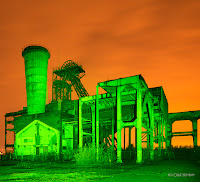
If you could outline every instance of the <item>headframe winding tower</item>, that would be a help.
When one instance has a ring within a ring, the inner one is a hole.
[[[82,67],[71,60],[67,60],[62,66],[53,70],[53,81],[52,96],[52,100],[54,101],[58,101],[58,99],[64,99],[71,100],[71,98],[72,86],[73,86],[78,96],[79,97],[90,96],[81,82],[80,80],[85,74],[85,72]]]

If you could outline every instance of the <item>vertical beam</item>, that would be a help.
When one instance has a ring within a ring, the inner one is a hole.
[[[6,148],[7,148],[6,144],[7,146],[6,139],[7,131],[7,127],[6,116],[5,119],[5,153],[7,153]]]
[[[137,147],[137,159],[136,163],[142,163],[142,140],[141,136],[142,132],[142,92],[139,78],[138,80],[137,87],[137,126],[136,124],[137,132],[137,139],[136,143]]]
[[[113,116],[112,119],[112,150],[114,150],[114,136],[115,138],[114,133],[115,135],[114,131],[114,128],[115,120]]]
[[[63,83],[65,82],[62,81],[61,94],[61,99],[64,99],[64,84]]]
[[[127,127],[122,128],[124,129],[124,142],[123,140],[124,147],[123,145],[124,149],[124,153],[123,154],[125,159],[125,143],[126,145],[125,139],[126,141],[125,132],[125,128]]]
[[[14,130],[14,145],[16,140],[16,134]],[[13,148],[13,151],[15,151],[15,145]]]
[[[171,148],[171,140],[172,136],[171,138],[172,130],[172,121],[168,120],[167,122],[166,120],[165,128],[166,142],[166,148],[168,152]]]
[[[155,131],[154,132],[156,137],[158,137],[158,121],[156,121],[154,125],[155,125],[154,129]]]
[[[132,150],[131,141],[131,131],[132,127],[129,126],[129,146],[130,156],[130,160],[132,158],[131,155]]]
[[[192,121],[193,131],[193,143],[195,149],[197,146],[197,119],[196,119]]]
[[[131,131],[132,127],[130,125],[129,127],[129,147],[131,150]]]
[[[60,146],[59,155],[59,159],[62,160],[62,101],[60,98],[58,101],[59,108],[58,106],[59,112],[59,117],[60,123],[59,121],[60,125]]]
[[[153,109],[154,105],[153,107],[153,102],[150,101],[149,103],[150,107],[149,109],[150,113],[150,129],[151,127],[150,134],[150,160],[154,160],[154,107]]]
[[[170,123],[169,128],[169,143],[171,145],[169,145],[171,149],[172,145],[172,124],[174,123]]]
[[[117,87],[116,89],[117,103],[117,163],[122,163],[122,159],[121,152],[122,154],[121,141],[121,129],[122,129],[121,125],[122,119],[121,104],[121,87]]]
[[[137,148],[137,129],[135,125],[134,129],[135,127],[135,149],[138,149]],[[136,150],[136,151],[137,151],[138,150]]]
[[[127,127],[124,127],[124,150],[125,152],[125,146],[126,142],[125,141],[126,141],[125,132],[125,128]]]
[[[47,78],[47,82],[46,85],[47,83],[46,88],[46,104],[48,104],[48,80]]]
[[[97,162],[99,159],[99,99],[98,90],[99,86],[97,84],[96,89],[96,141],[97,155]]]
[[[54,101],[53,94],[54,96],[54,74],[52,70],[52,101]]]
[[[165,150],[168,151],[169,144],[168,139],[167,126],[167,122],[168,121],[164,120],[165,132]]]
[[[147,135],[147,150],[148,148],[150,152],[150,128],[151,130],[150,125],[150,114],[149,116],[149,120],[147,122],[147,128],[149,129]]]
[[[60,150],[61,150],[59,143],[60,145],[60,136],[61,132],[59,130],[57,133],[57,144],[58,142],[57,149],[57,155],[55,155],[56,159],[58,155],[59,158],[60,154]]]
[[[56,85],[55,88],[56,101],[58,101],[58,93],[59,91]]]
[[[162,141],[160,140],[162,140],[161,133],[162,135],[161,130],[161,124],[162,120],[161,122],[162,117],[159,121],[158,119],[158,154],[160,158],[161,154],[161,145]]]
[[[71,99],[71,92],[72,92],[70,87],[70,101]]]
[[[83,146],[83,135],[82,120],[82,104],[83,106],[81,99],[81,97],[79,97],[79,117],[78,115],[79,119],[79,148],[82,148]]]
[[[164,148],[166,152],[166,147],[165,136],[166,138],[165,131],[165,119],[163,117],[163,124],[162,122],[163,132],[163,150]]]
[[[161,149],[163,149],[163,139],[164,135],[162,134],[164,134],[163,123],[163,114],[161,117]]]
[[[17,138],[18,140],[17,133],[15,138],[17,139],[14,141],[14,152],[15,158],[16,160],[18,155],[17,152],[18,154],[17,145],[18,145],[17,141],[18,143]]]
[[[151,110],[150,112],[151,108],[149,104],[151,103],[147,103],[148,117],[149,117],[147,123],[147,129],[148,127],[147,131],[148,129],[147,136],[147,148],[149,152],[150,150],[150,139],[151,129],[150,125],[151,119],[150,114],[151,116]]]
[[[59,122],[60,126],[59,125],[60,131],[60,136],[59,134],[60,138],[59,143],[60,141],[59,146],[60,146],[59,149],[59,160],[62,160],[62,118],[61,114],[62,108],[62,101],[60,98],[58,101],[59,118]],[[38,132],[37,135],[39,135],[39,130],[38,128]],[[37,126],[39,127],[39,125]],[[37,118],[37,115],[36,116]]]
[[[91,109],[92,113],[91,111],[92,117],[91,115],[92,119],[92,143],[94,147],[95,145],[95,106],[93,105],[92,104]]]

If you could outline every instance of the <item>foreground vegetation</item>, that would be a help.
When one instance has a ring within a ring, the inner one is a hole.
[[[52,182],[61,181],[71,181],[78,182],[106,180],[108,181],[112,178],[112,181],[133,181],[133,179],[136,181],[143,181],[143,177],[149,182],[152,178],[156,181],[165,181],[168,179],[173,181],[173,177],[169,177],[168,174],[177,173],[194,173],[196,178],[200,177],[199,170],[200,164],[194,163],[194,161],[170,160],[163,160],[161,161],[156,161],[150,164],[142,165],[137,165],[132,162],[134,161],[127,161],[122,164],[116,164],[112,166],[100,166],[88,165],[86,166],[78,165],[74,162],[69,161],[61,162],[49,162],[15,161],[0,161],[0,181],[10,181],[14,180],[19,181],[54,181]],[[184,178],[184,181],[188,180],[191,181],[199,181],[194,178]]]
[[[78,149],[71,151],[69,149],[68,153],[63,154],[62,159],[62,161],[70,161],[74,162],[78,165],[89,165],[102,166],[100,165],[108,166],[115,165],[116,163],[116,155],[117,151],[112,149],[111,148],[104,145],[105,144],[100,145],[99,152],[99,158],[97,162],[97,151],[96,147],[90,144],[86,146],[85,145],[82,149]],[[163,148],[160,152],[157,147],[156,149],[155,147],[154,154],[154,159],[157,160],[179,159],[196,160],[200,160],[200,147],[193,148],[192,146],[188,146],[178,147],[176,146],[171,148],[171,152],[167,152]],[[58,161],[58,156],[56,155],[48,154],[50,155],[42,156],[18,156],[17,160],[24,161],[49,161],[53,162],[54,161]],[[123,161],[131,161],[136,162],[136,148],[132,146],[130,147],[132,148],[127,147],[126,150],[122,150],[122,157]],[[142,153],[143,159],[143,163],[148,163],[150,160],[150,150],[146,148],[143,148]],[[16,157],[11,153],[9,153],[5,155],[0,155],[0,161],[3,160],[16,160]]]
[[[198,178],[200,163],[200,147],[195,149],[191,147],[173,147],[171,152],[175,155],[175,160],[165,160],[166,159],[174,159],[170,155],[163,150],[161,150],[161,155],[158,155],[158,149],[155,149],[155,161],[149,161],[149,149],[143,149],[143,165],[136,165],[136,151],[134,147],[129,150],[122,150],[123,164],[116,164],[116,151],[103,145],[100,146],[99,151],[99,159],[97,160],[96,148],[92,145],[88,145],[79,150],[69,152],[68,155],[63,158],[66,161],[58,162],[55,157],[49,158],[49,161],[42,159],[34,161],[29,160],[25,161],[14,160],[9,160],[11,155],[6,156],[8,160],[0,160],[0,181],[9,181],[13,180],[22,181],[77,181],[81,182],[86,181],[97,181],[102,179],[111,178],[115,179],[117,175],[122,181],[126,178],[130,177],[141,181],[144,174],[148,176],[154,176],[158,178],[158,181],[163,180],[162,177],[168,178],[167,174],[176,172],[185,173],[194,173]],[[188,159],[194,160],[190,162]],[[177,159],[184,159],[182,160],[176,160]]]

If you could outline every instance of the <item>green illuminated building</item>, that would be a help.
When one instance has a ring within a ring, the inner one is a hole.
[[[155,145],[158,149],[158,155],[161,155],[161,151],[170,152],[171,140],[172,136],[192,135],[194,139],[194,146],[197,146],[197,121],[200,117],[200,111],[196,111],[179,113],[168,113],[168,103],[164,91],[162,87],[149,88],[142,75],[137,75],[98,83],[96,87],[96,95],[90,96],[82,84],[80,79],[84,76],[85,72],[82,67],[71,60],[66,61],[61,67],[53,70],[52,98],[52,102],[46,105],[47,73],[48,60],[50,57],[49,51],[41,46],[30,46],[25,48],[22,54],[24,58],[25,64],[27,106],[22,110],[5,114],[5,148],[12,147],[16,158],[29,157],[33,158],[54,156],[58,159],[65,159],[70,152],[77,148],[82,148],[85,144],[92,143],[96,146],[98,155],[99,144],[105,143],[114,150],[116,150],[118,163],[123,162],[122,153],[122,130],[129,129],[129,137],[124,139],[131,145],[131,129],[135,128],[136,163],[142,163],[143,159],[143,148],[149,148],[149,159],[154,160]],[[172,133],[172,124],[174,121],[188,119],[192,121],[194,131],[188,132],[184,132]],[[15,140],[14,144],[8,144],[6,138],[9,133],[14,133]],[[78,100],[71,100],[71,96],[72,90],[75,90],[79,98]],[[106,93],[102,95],[98,93],[99,87],[103,88]],[[11,130],[9,125],[15,126]]]

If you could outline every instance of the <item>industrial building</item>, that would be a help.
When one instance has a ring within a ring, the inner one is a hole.
[[[52,97],[52,102],[46,105],[47,77],[48,60],[50,57],[50,53],[46,48],[39,46],[28,46],[23,50],[22,55],[24,58],[26,82],[27,106],[22,110],[5,114],[5,148],[12,147],[16,158],[22,156],[31,156],[33,157],[53,155],[60,159],[76,148],[82,148],[85,144],[92,143],[97,147],[97,156],[100,143],[105,143],[117,151],[117,162],[122,163],[122,130],[124,130],[124,144],[127,140],[131,147],[131,129],[135,128],[135,142],[137,163],[143,162],[142,151],[144,142],[149,150],[150,159],[154,161],[154,155],[155,145],[158,145],[158,155],[161,155],[161,150],[170,151],[172,136],[193,136],[194,142],[194,146],[197,146],[197,121],[200,117],[200,111],[194,111],[178,113],[168,113],[168,102],[162,87],[149,88],[142,75],[137,75],[98,83],[96,87],[96,95],[89,95],[81,82],[81,78],[84,76],[85,72],[83,68],[72,60],[68,60],[60,67],[53,70]],[[172,122],[179,120],[187,120],[193,121],[193,131],[172,133]],[[14,144],[7,144],[6,135],[11,132],[15,135]],[[74,89],[80,99],[72,101],[71,96],[72,90]],[[103,88],[106,92],[105,94],[99,94],[99,87]],[[125,131],[129,130],[129,137],[125,138]],[[114,136],[117,132],[117,137]]]

